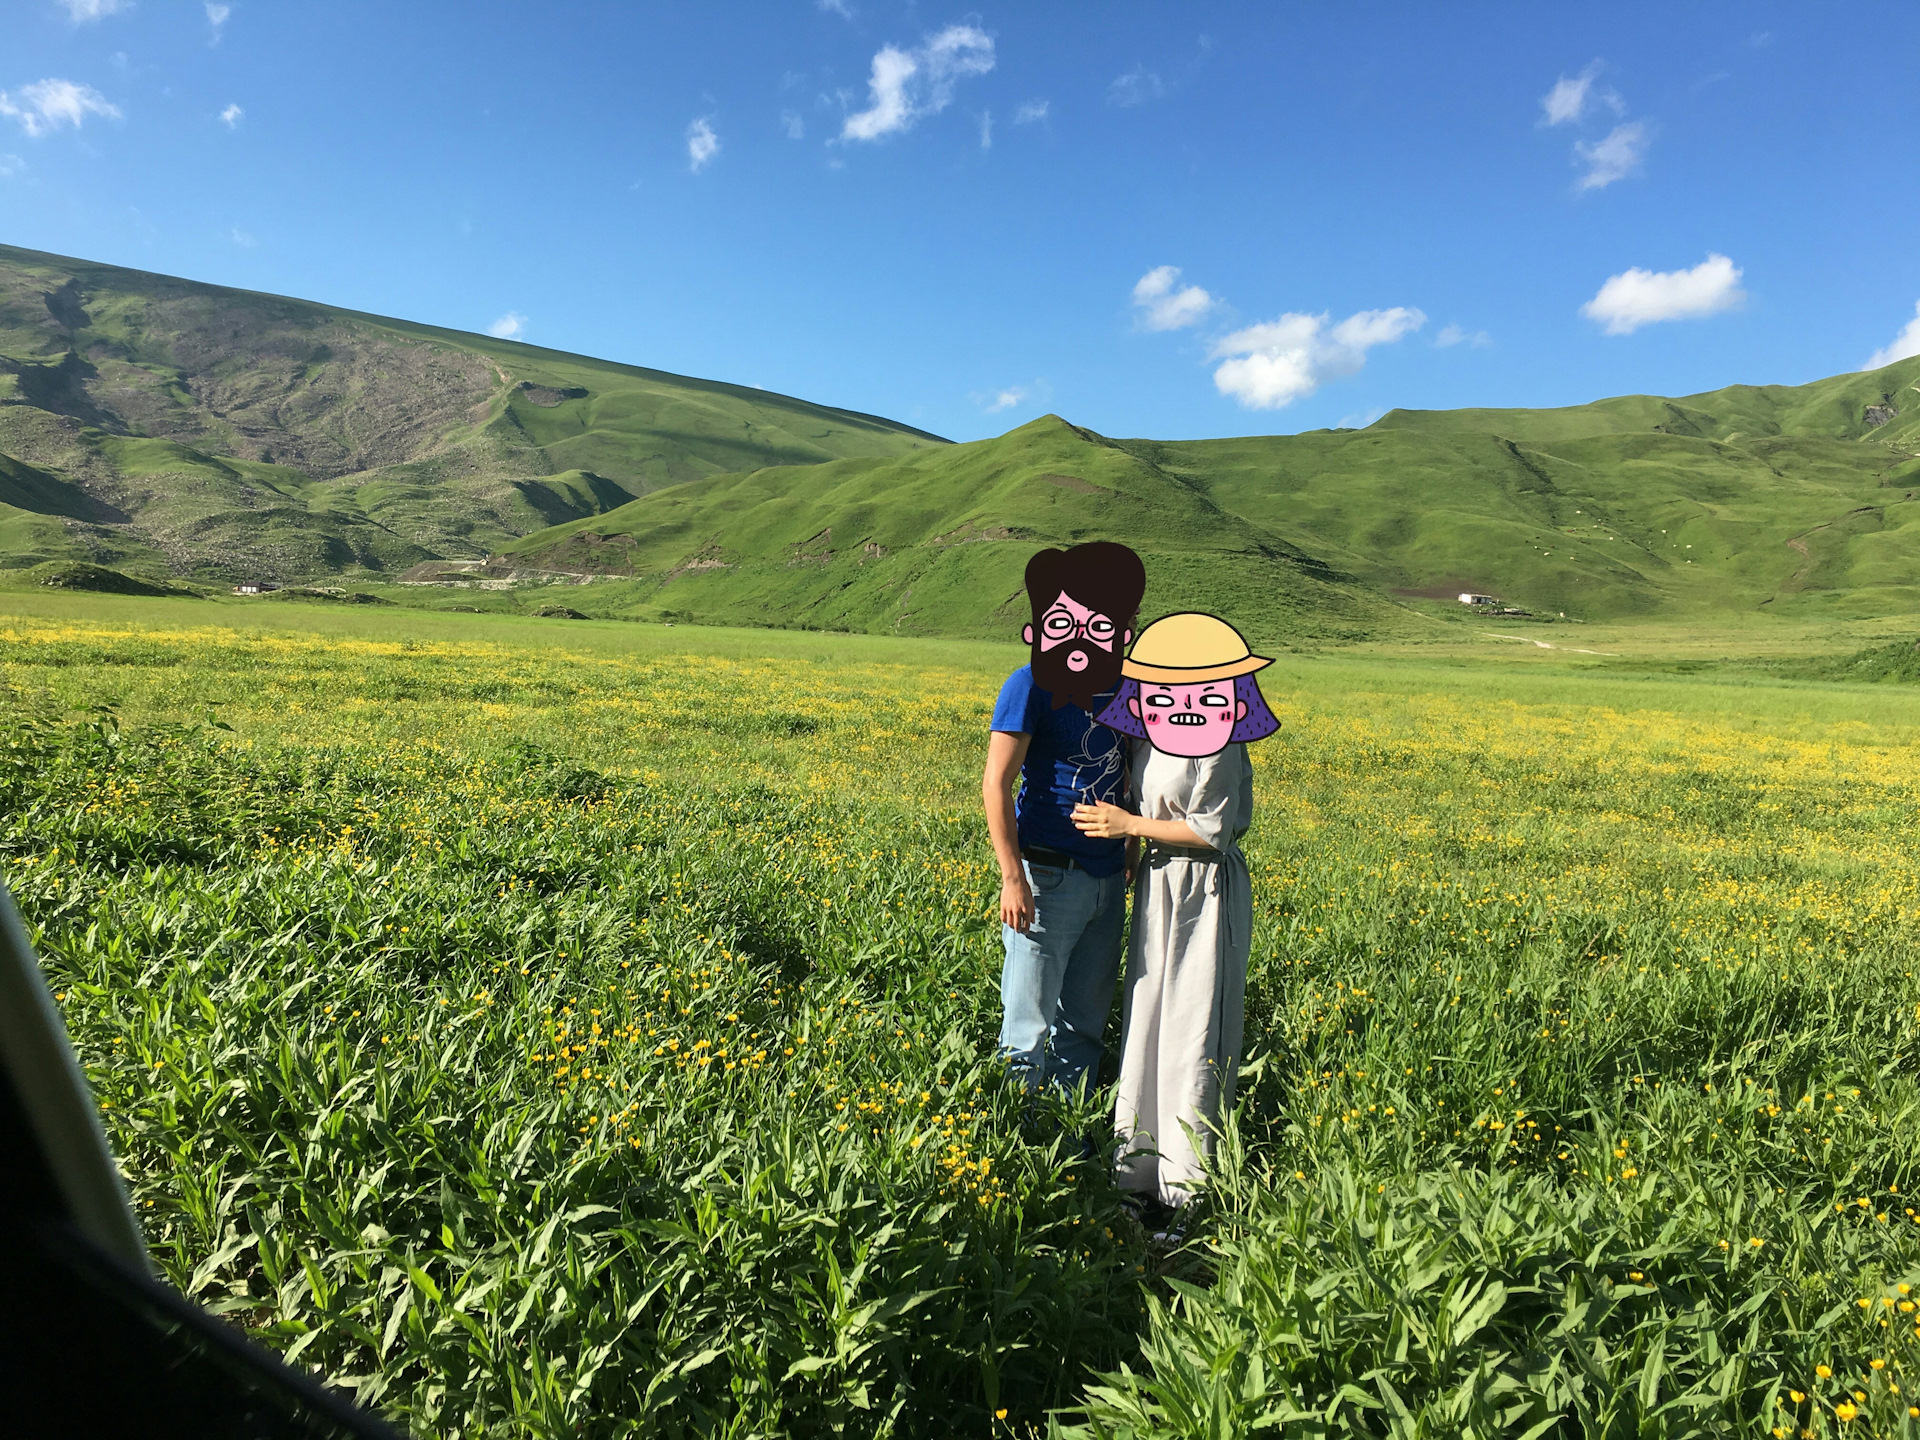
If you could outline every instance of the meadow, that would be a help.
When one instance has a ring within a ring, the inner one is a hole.
[[[992,866],[976,811],[983,723],[1016,650],[998,645],[382,611],[347,613],[94,596],[7,595],[0,631],[0,871],[31,926],[158,1262],[180,1288],[422,1435],[1514,1436],[1920,1435],[1920,1146],[1916,708],[1904,686],[1649,670],[1532,648],[1286,655],[1262,680],[1284,730],[1256,747],[1255,934],[1243,1097],[1192,1242],[1163,1255],[1126,1218],[1081,1136],[1105,1137],[1099,1105],[1023,1107],[993,1063],[999,955]]]

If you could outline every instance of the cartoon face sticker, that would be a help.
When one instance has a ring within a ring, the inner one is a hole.
[[[1113,688],[1120,681],[1121,648],[1131,636],[1110,617],[1062,591],[1040,616],[1037,627],[1031,624],[1023,629],[1023,639],[1032,647],[1031,662],[1036,683],[1054,695],[1057,704],[1072,703],[1091,710],[1098,695]]]
[[[1163,617],[1146,628],[1123,664],[1124,680],[1113,698],[1096,717],[1101,724],[1148,741],[1157,751],[1191,759],[1216,755],[1230,743],[1247,743],[1268,737],[1280,729],[1253,676],[1272,661],[1253,654],[1238,630],[1216,617],[1191,611]]]
[[[1025,580],[1033,620],[1022,629],[1022,639],[1031,649],[1030,661],[1035,682],[1052,695],[1055,708],[1071,703],[1091,712],[1121,680],[1121,662],[1144,586],[1144,569],[1135,553],[1114,542],[1091,542],[1065,550],[1045,550],[1030,559]]]
[[[1079,603],[1063,592],[1045,614],[1040,627],[1039,644],[1042,651],[1051,650],[1084,635],[1091,643],[1109,651],[1113,650],[1118,627],[1110,617]],[[1069,661],[1070,669],[1085,669],[1085,662],[1076,665]],[[1033,643],[1029,633],[1028,642]]]
[[[1128,711],[1145,726],[1148,741],[1165,753],[1191,758],[1216,754],[1230,742],[1236,725],[1247,716],[1248,704],[1236,696],[1233,679],[1187,684],[1140,682],[1138,693],[1128,697]]]

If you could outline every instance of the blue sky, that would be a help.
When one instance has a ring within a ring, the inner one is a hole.
[[[750,4],[269,3],[265,0],[8,0],[0,61],[0,241],[315,300],[771,389],[895,417],[962,440],[996,434],[1050,410],[1110,435],[1182,438],[1361,424],[1388,408],[1566,404],[1629,391],[1680,394],[1735,382],[1798,383],[1920,348],[1920,202],[1900,160],[1920,120],[1920,7],[1781,5],[992,5],[970,9],[884,0],[763,0]]]

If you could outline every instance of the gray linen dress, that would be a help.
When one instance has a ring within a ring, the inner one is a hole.
[[[1177,1206],[1185,1201],[1204,1174],[1194,1140],[1210,1155],[1215,1120],[1232,1105],[1243,1045],[1245,989],[1252,921],[1250,875],[1237,843],[1253,815],[1252,769],[1244,744],[1230,744],[1214,756],[1192,759],[1168,755],[1135,740],[1131,784],[1143,818],[1183,821],[1214,848],[1205,852],[1148,844],[1136,877],[1115,1127],[1123,1143],[1115,1177],[1120,1187]]]

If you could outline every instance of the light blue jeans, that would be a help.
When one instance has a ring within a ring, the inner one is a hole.
[[[1099,879],[1076,867],[1064,870],[1022,861],[1034,895],[1035,917],[1026,935],[1003,925],[1005,956],[1002,979],[1003,1024],[998,1046],[1010,1069],[1033,1091],[1046,1079],[1070,1091],[1082,1083],[1097,1084],[1106,1023],[1116,989],[1122,947],[1127,887],[1123,871]]]

